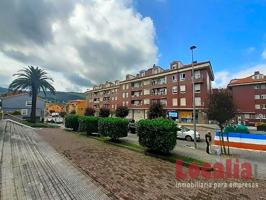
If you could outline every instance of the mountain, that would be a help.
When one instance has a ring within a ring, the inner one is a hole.
[[[7,88],[0,87],[0,94],[6,93],[8,90]]]
[[[38,95],[44,99],[48,100],[47,101],[59,103],[65,103],[71,100],[80,99],[85,99],[86,97],[84,93],[68,92],[57,92],[55,93],[57,94],[53,95],[49,92],[46,93],[46,97],[43,92],[42,92]]]
[[[55,93],[57,94],[53,95],[52,96],[51,92],[47,92],[45,97],[44,92],[40,92],[39,96],[46,100],[50,102],[63,103],[65,103],[71,100],[80,99],[85,99],[86,97],[87,96],[83,93],[71,92],[59,92],[61,91],[57,92]],[[9,89],[0,87],[0,95],[6,93],[8,90]]]

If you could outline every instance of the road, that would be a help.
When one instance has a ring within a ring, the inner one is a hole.
[[[202,138],[200,142],[197,142],[197,148],[195,151],[193,141],[188,141],[177,139],[177,142],[175,147],[172,152],[176,154],[189,157],[211,163],[220,162],[225,163],[227,158],[234,159],[238,158],[240,161],[245,162],[250,162],[253,166],[253,168],[256,164],[257,171],[256,178],[266,180],[266,168],[264,167],[266,163],[266,152],[264,151],[245,150],[245,149],[230,148],[230,153],[233,155],[230,157],[219,156],[214,154],[207,154],[205,151],[206,147],[206,143],[204,141],[204,136],[207,131],[211,130],[211,129],[202,128],[198,128],[198,132],[200,133],[201,137]],[[138,136],[135,134],[131,134],[129,133],[127,137],[120,139],[122,140],[133,143],[138,144]],[[216,146],[212,146],[213,150],[214,148],[216,149],[220,147]],[[212,135],[213,133],[214,135],[214,130],[212,130]]]
[[[109,199],[104,189],[98,185],[89,177],[84,174],[71,163],[53,149],[52,147],[42,140],[34,130],[21,125],[16,124],[12,122],[7,123],[2,120],[0,123],[0,156],[1,160],[0,187],[0,199],[24,200],[25,199],[73,199],[100,199],[105,200]]]

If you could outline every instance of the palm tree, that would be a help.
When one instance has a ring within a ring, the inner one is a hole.
[[[54,81],[52,79],[47,76],[47,72],[46,71],[39,68],[38,67],[28,66],[23,69],[18,71],[19,72],[13,75],[17,78],[9,85],[9,89],[15,91],[21,90],[25,90],[29,92],[29,95],[33,96],[32,97],[31,118],[31,120],[34,124],[36,121],[36,105],[38,93],[42,90],[45,96],[48,89],[52,94],[55,94],[55,88],[51,85],[50,81]]]

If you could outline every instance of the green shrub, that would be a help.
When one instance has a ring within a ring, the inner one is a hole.
[[[83,132],[87,132],[87,134],[97,133],[98,131],[98,122],[99,118],[98,117],[86,116],[80,116],[79,119],[79,131]]]
[[[124,117],[128,116],[129,112],[129,110],[127,106],[120,106],[116,109],[115,113],[116,117],[126,118]]]
[[[257,126],[257,131],[266,131],[266,123],[261,123],[261,124]]]
[[[95,109],[91,107],[87,107],[84,114],[86,116],[94,116],[95,112]]]
[[[10,114],[15,115],[21,115],[21,112],[18,110],[15,111]]]
[[[79,117],[78,115],[70,114],[66,116],[65,119],[65,127],[68,128],[72,128],[73,130],[74,131],[78,131],[79,125]]]
[[[148,149],[156,152],[167,153],[171,151],[175,146],[176,144],[177,130],[177,126],[173,121],[164,119],[147,119],[143,120],[140,120],[137,124],[137,133],[139,137],[139,143],[143,146],[147,147]]]
[[[155,103],[151,104],[151,105],[148,112],[148,119],[163,118],[167,117],[166,116],[166,111],[164,109],[162,104],[160,103]]]
[[[129,123],[127,119],[117,118],[101,118],[100,120],[99,118],[98,128],[101,135],[110,137],[113,140],[117,140],[121,137],[126,137],[128,133],[128,123]]]
[[[99,115],[101,117],[109,117],[110,113],[110,109],[106,108],[102,107],[104,108],[100,108]]]

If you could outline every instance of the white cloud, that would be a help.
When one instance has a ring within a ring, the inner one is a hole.
[[[143,17],[134,9],[131,1],[127,0],[93,0],[87,1],[77,0],[59,1],[41,0],[37,2],[34,0],[26,0],[27,4],[14,3],[16,0],[2,0],[9,6],[9,10],[12,10],[12,6],[20,7],[13,12],[14,17],[7,18],[8,14],[4,6],[0,6],[0,18],[10,19],[9,26],[5,26],[6,33],[11,33],[9,37],[3,33],[0,35],[3,39],[0,43],[0,52],[2,52],[2,57],[0,57],[0,66],[4,66],[2,60],[9,61],[6,66],[12,66],[12,70],[4,69],[14,74],[19,67],[30,65],[34,65],[42,67],[46,69],[50,72],[55,81],[55,85],[58,90],[83,90],[92,85],[106,80],[123,79],[127,73],[135,73],[139,70],[151,65],[157,62],[157,47],[155,43],[155,30],[152,19],[148,17]],[[3,30],[3,26],[8,23],[0,19],[0,29]],[[17,24],[21,24],[26,26],[17,26]],[[42,10],[37,15],[38,9]],[[5,72],[0,71],[0,75]]]
[[[262,53],[262,55],[261,55],[263,59],[266,59],[266,48]]]
[[[266,64],[258,64],[258,65],[242,68],[239,72],[233,73],[229,71],[224,71],[216,72],[215,75],[215,80],[213,84],[213,88],[218,88],[227,87],[227,86],[231,79],[242,78],[247,77],[253,75],[255,71],[259,71],[261,73],[266,75]]]

